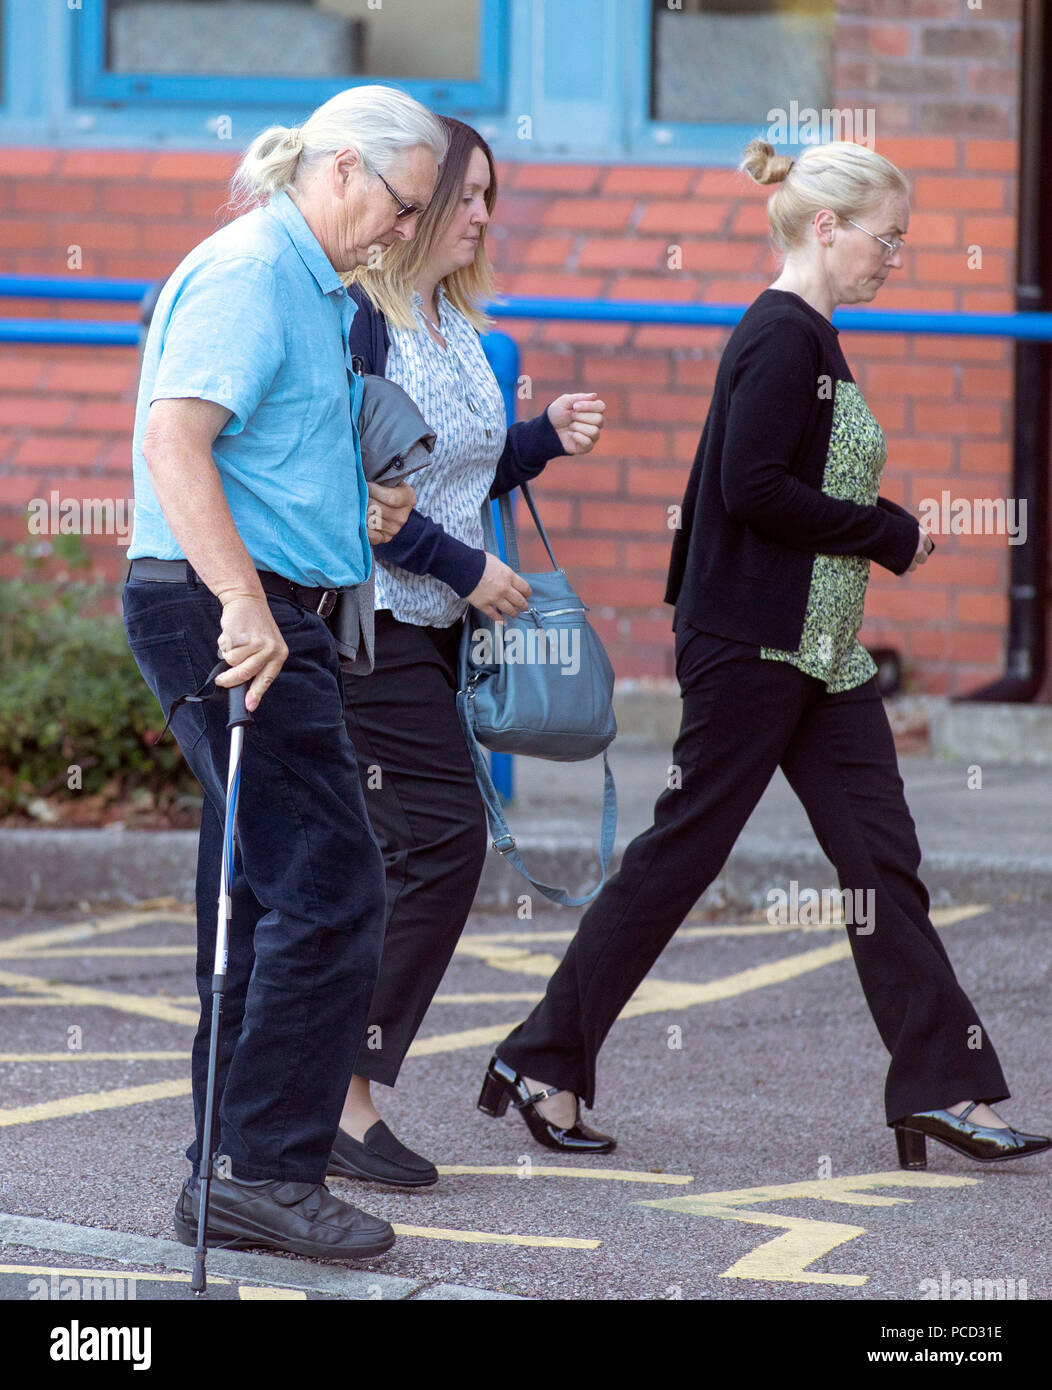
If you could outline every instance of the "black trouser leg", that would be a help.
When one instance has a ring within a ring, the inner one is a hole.
[[[322,1181],[376,976],[383,925],[383,862],[363,802],[355,757],[342,716],[343,699],[336,649],[323,620],[285,599],[267,598],[289,650],[285,663],[245,731],[237,838],[255,909],[262,903],[267,911],[254,922],[233,924],[227,980],[234,1007],[225,1021],[225,1073],[219,1105],[218,1152],[228,1156],[236,1178]],[[165,710],[176,696],[198,689],[215,661],[221,604],[203,585],[128,580],[122,598],[130,647],[149,686]],[[179,707],[171,727],[216,816],[223,805],[230,738],[224,701]],[[199,961],[203,968],[214,949],[218,879],[214,842],[203,841],[198,874],[209,900],[199,910]],[[196,1111],[201,1116],[207,1049],[203,1017],[191,1063]],[[198,1141],[187,1152],[196,1169]],[[216,824],[202,817],[207,834]]]
[[[943,1108],[965,1099],[1000,1100],[1010,1095],[995,1050],[954,973],[943,943],[928,917],[929,895],[918,876],[921,854],[898,769],[893,738],[875,679],[853,690],[834,695],[822,694],[807,710],[782,761],[783,771],[805,808],[823,850],[836,867],[841,888],[871,893],[875,916],[862,930],[847,928],[856,967],[873,1018],[891,1057],[884,1094],[888,1125],[916,1111]]]
[[[361,780],[372,826],[382,849],[387,877],[387,920],[379,974],[355,1064],[355,1074],[393,1087],[402,1063],[448,965],[471,908],[482,872],[487,845],[486,818],[456,709],[456,655],[462,625],[436,630],[399,622],[383,611],[377,613],[375,670],[366,678],[345,674],[345,720],[357,754]]]
[[[816,683],[789,664],[747,655],[711,662],[723,649],[745,651],[744,646],[697,634],[680,651],[678,663],[684,714],[672,757],[683,785],[666,790],[656,802],[653,825],[626,848],[620,869],[585,913],[563,959],[533,1013],[497,1047],[500,1058],[521,1073],[577,1093],[590,1108],[594,1103],[596,1058],[608,1030],[703,891],[718,874],[777,767]]]

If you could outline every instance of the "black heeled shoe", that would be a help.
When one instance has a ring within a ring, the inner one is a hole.
[[[533,1138],[544,1147],[564,1152],[603,1153],[614,1151],[617,1142],[611,1137],[592,1130],[579,1122],[580,1101],[576,1098],[575,1123],[569,1128],[560,1128],[545,1118],[536,1108],[536,1103],[558,1093],[559,1087],[531,1093],[525,1079],[494,1055],[489,1064],[477,1105],[482,1112],[496,1118],[503,1116],[510,1102],[522,1116]]]
[[[979,1125],[967,1119],[978,1103],[973,1101],[958,1116],[945,1109],[916,1113],[897,1123],[894,1127],[900,1168],[906,1169],[926,1169],[926,1139],[931,1136],[956,1152],[980,1162],[1002,1161],[1038,1153],[1052,1147],[1052,1138],[1023,1133],[1010,1127],[1004,1128]]]

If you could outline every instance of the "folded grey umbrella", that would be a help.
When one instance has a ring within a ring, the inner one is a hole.
[[[436,437],[410,396],[396,383],[376,374],[363,374],[364,391],[358,421],[363,468],[366,479],[396,485],[400,477],[415,471],[427,461],[435,446]]]

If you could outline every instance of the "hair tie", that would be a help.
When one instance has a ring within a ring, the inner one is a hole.
[[[285,142],[291,144],[302,144],[301,127],[292,127],[287,129],[285,137]]]

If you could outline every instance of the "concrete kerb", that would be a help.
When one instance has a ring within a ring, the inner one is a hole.
[[[124,907],[162,897],[190,904],[194,899],[197,835],[194,831],[133,831],[121,830],[0,830],[0,906],[29,914],[36,910],[89,910],[95,907]],[[746,830],[722,871],[699,901],[699,908],[751,912],[766,906],[768,890],[789,880],[835,885],[835,871],[812,840],[775,838]],[[935,905],[973,902],[1008,892],[1025,901],[1052,896],[1052,854],[962,853],[945,849],[925,852],[921,872]],[[518,848],[537,879],[576,888],[593,884],[597,874],[596,848],[590,839],[574,842],[538,834],[518,834]],[[523,894],[533,893],[530,884],[491,851],[474,905],[478,911],[512,911]],[[625,844],[622,839],[615,848],[609,872],[615,872]]]
[[[525,1301],[518,1296],[467,1286],[443,1284],[352,1269],[342,1264],[306,1263],[276,1255],[216,1250],[208,1251],[208,1273],[257,1286],[276,1287],[335,1295],[351,1300],[500,1300]],[[161,1267],[166,1270],[191,1272],[194,1251],[172,1240],[87,1227],[0,1212],[0,1244],[111,1261],[147,1269]]]

